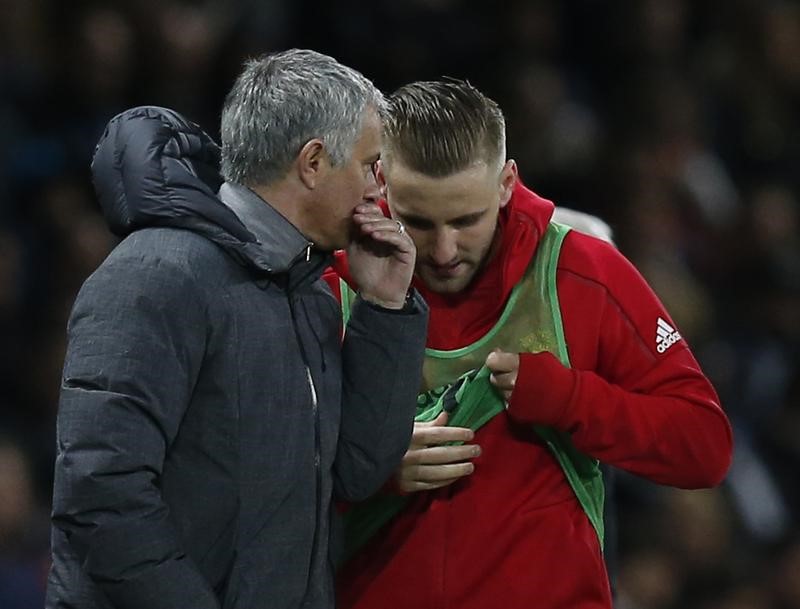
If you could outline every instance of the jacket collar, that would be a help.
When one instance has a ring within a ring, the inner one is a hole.
[[[220,188],[219,197],[235,214],[256,239],[256,244],[261,251],[270,273],[285,273],[298,261],[322,255],[313,250],[313,244],[290,222],[273,207],[249,188],[233,182],[225,182]]]

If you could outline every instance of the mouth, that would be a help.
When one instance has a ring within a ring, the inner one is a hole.
[[[463,261],[455,261],[457,262],[440,265],[429,263],[427,266],[436,277],[442,279],[448,279],[456,277],[460,274],[464,266]]]

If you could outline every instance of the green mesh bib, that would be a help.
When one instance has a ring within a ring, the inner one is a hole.
[[[505,408],[504,402],[489,382],[489,372],[483,364],[489,353],[498,347],[508,352],[551,352],[566,366],[570,365],[563,329],[556,286],[556,269],[561,246],[569,227],[551,222],[522,280],[514,288],[500,318],[491,330],[476,342],[457,350],[444,350],[427,349],[423,367],[423,392],[418,398],[417,421],[431,421],[443,410],[449,411],[448,424],[476,430]],[[598,462],[575,449],[568,434],[548,427],[536,426],[536,431],[554,455],[597,534],[602,548],[604,536],[603,516],[604,488]],[[350,557],[403,508],[409,500],[408,496],[378,495],[353,507],[345,514],[346,558]],[[343,319],[346,325],[354,292],[341,280]]]

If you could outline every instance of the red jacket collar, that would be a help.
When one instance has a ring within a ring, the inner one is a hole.
[[[485,334],[494,324],[500,316],[511,291],[521,278],[551,218],[554,208],[554,204],[530,191],[518,180],[514,187],[510,201],[500,212],[498,226],[501,242],[492,259],[467,289],[456,295],[442,295],[431,292],[420,280],[415,278],[414,284],[430,305],[430,313],[428,347],[439,349],[456,349],[470,344]],[[335,258],[334,267],[337,273],[352,285],[345,255],[340,251]],[[388,209],[382,200],[380,205],[388,216]]]

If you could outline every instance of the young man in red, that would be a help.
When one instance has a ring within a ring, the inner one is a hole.
[[[666,310],[635,268],[609,243],[551,222],[554,205],[521,185],[514,161],[505,159],[505,122],[498,106],[467,83],[449,80],[408,84],[391,96],[378,177],[389,213],[409,232],[418,249],[415,284],[431,307],[423,385],[414,437],[391,490],[347,512],[350,548],[339,578],[339,606],[360,609],[489,609],[610,608],[612,602],[602,548],[603,487],[598,460],[662,484],[685,488],[713,487],[723,479],[731,461],[732,432],[715,393]],[[353,287],[342,257],[330,282],[339,289],[345,309]]]

